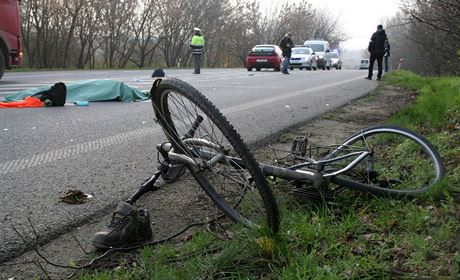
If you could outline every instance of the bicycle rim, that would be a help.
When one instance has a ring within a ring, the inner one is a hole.
[[[360,190],[376,194],[403,195],[414,195],[428,191],[432,186],[443,178],[444,170],[440,156],[435,148],[423,137],[407,129],[391,126],[378,126],[363,130],[351,136],[343,143],[341,147],[333,152],[331,156],[338,156],[350,151],[367,150],[370,154],[350,170],[331,179],[335,183]],[[340,169],[345,163],[336,163],[326,168],[333,169]]]
[[[166,136],[176,152],[185,155],[194,160],[201,163],[198,167],[192,164],[187,164],[188,169],[195,179],[187,183],[196,185],[196,190],[202,189],[212,199],[202,207],[207,209],[202,213],[207,221],[219,218],[224,213],[231,219],[247,226],[266,225],[275,233],[279,228],[279,215],[276,202],[259,167],[238,134],[212,103],[208,100],[197,90],[185,82],[175,79],[167,79],[161,81],[152,92],[152,102],[157,120],[161,125]],[[203,119],[196,128],[192,137],[184,139],[183,136],[190,132],[191,127],[196,123],[199,115]],[[214,144],[212,148],[204,146],[189,139],[201,139]],[[209,163],[213,155],[220,155],[219,160]],[[242,160],[233,160],[222,155],[234,157]]]

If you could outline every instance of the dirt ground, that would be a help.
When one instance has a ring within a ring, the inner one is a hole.
[[[366,97],[353,101],[339,109],[326,114],[284,134],[269,145],[277,149],[290,151],[294,136],[307,136],[310,142],[319,145],[336,144],[340,143],[348,136],[363,128],[385,123],[390,115],[413,101],[414,95],[397,88],[386,85],[382,85]],[[164,186],[157,191],[146,194],[136,203],[137,207],[147,208],[151,215],[152,226],[156,240],[165,238],[178,231],[188,224],[195,222],[194,208],[207,198],[203,193],[197,194],[193,191],[187,189],[187,179],[183,182]],[[40,247],[39,251],[49,262],[65,266],[75,262],[80,264],[86,262],[81,260],[92,259],[87,255],[95,252],[91,244],[92,236],[96,232],[104,229],[111,219],[111,214],[106,212],[104,216],[95,217],[86,224]],[[71,274],[73,270],[58,267],[52,264],[47,263],[38,256],[36,252],[31,251],[13,260],[0,265],[0,279],[30,279],[38,275],[47,275],[52,279],[61,279]],[[259,161],[270,162],[274,151],[268,147],[262,147],[253,152]],[[186,240],[190,233],[186,233],[177,239]]]

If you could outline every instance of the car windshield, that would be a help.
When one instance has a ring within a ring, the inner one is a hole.
[[[368,60],[361,60],[361,63],[364,64],[368,63]]]
[[[266,46],[257,46],[259,47],[254,47],[252,50],[252,52],[274,52],[275,50],[275,48],[274,47]]]
[[[293,48],[292,50],[292,54],[309,54],[311,53],[309,48]]]
[[[309,46],[314,50],[312,51],[319,52],[324,52],[324,45],[322,44],[309,44]]]

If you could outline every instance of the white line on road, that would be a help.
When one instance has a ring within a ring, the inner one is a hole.
[[[282,94],[276,96],[263,99],[259,99],[255,101],[227,108],[221,110],[223,114],[228,114],[236,112],[251,109],[263,105],[271,103],[280,101],[285,99],[303,95],[307,93],[324,89],[359,80],[363,80],[361,76],[337,82],[308,89]]]
[[[95,140],[74,145],[59,149],[58,149],[43,153],[34,155],[28,158],[23,158],[0,163],[0,174],[5,174],[18,171],[69,157],[80,154],[108,147],[135,139],[155,134],[161,131],[159,124],[158,126],[138,129]]]

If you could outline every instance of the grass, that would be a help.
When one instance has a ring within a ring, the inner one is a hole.
[[[460,275],[460,209],[459,205],[460,179],[460,78],[424,78],[408,72],[400,71],[387,74],[383,82],[396,85],[413,92],[418,97],[414,104],[390,118],[392,123],[421,131],[438,148],[448,172],[445,180],[439,184],[434,192],[416,199],[370,198],[363,194],[352,193],[344,195],[335,205],[318,202],[299,200],[283,192],[283,184],[277,181],[272,183],[282,212],[281,232],[275,237],[267,235],[263,231],[234,228],[239,233],[228,239],[204,230],[194,234],[191,240],[180,244],[170,244],[144,248],[136,254],[118,256],[117,269],[105,269],[98,271],[88,271],[88,275],[81,275],[79,279],[422,279],[458,279]]]

